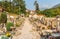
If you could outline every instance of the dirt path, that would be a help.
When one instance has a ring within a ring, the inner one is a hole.
[[[25,18],[24,26],[23,27],[21,31],[21,35],[16,36],[14,39],[36,39],[40,39],[39,35],[35,32],[31,32],[33,25],[31,24],[30,23],[28,19],[29,18]],[[38,38],[36,38],[36,37],[37,37]]]

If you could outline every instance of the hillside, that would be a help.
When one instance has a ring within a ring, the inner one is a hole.
[[[58,5],[53,6],[53,8],[60,7],[60,4],[56,4]]]
[[[48,17],[54,17],[58,15],[60,15],[60,4],[58,4],[53,7],[49,9],[43,10],[42,13],[43,14],[47,16]]]

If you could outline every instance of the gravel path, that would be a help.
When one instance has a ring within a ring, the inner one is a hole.
[[[24,22],[22,30],[21,31],[20,30],[21,34],[15,37],[12,38],[15,39],[40,39],[40,37],[38,33],[34,31],[32,31],[33,25],[29,23],[31,22],[27,19],[29,18],[25,18],[25,22]]]

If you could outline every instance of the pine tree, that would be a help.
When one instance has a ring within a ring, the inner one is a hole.
[[[35,8],[35,12],[38,13],[39,13],[39,3],[38,5],[37,1],[34,2]]]

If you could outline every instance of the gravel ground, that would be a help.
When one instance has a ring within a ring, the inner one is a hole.
[[[13,36],[13,39],[41,39],[39,34],[37,32],[33,31],[31,33],[31,31],[33,27],[33,26],[28,19],[29,18],[25,18],[24,24],[22,25],[24,25],[21,31],[20,32],[22,33],[17,36]]]

